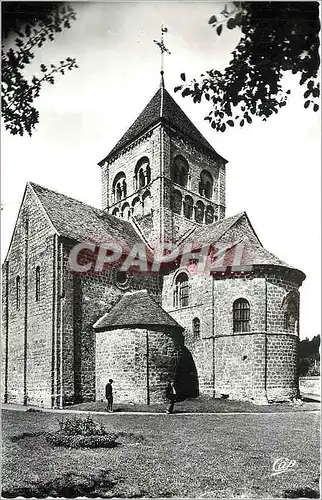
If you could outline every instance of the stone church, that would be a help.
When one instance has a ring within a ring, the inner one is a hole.
[[[170,379],[177,382],[182,399],[201,395],[252,401],[258,403],[283,400],[298,396],[299,288],[306,276],[264,249],[246,213],[225,218],[226,160],[219,155],[193,124],[166,90],[162,79],[160,87],[142,112],[116,145],[99,164],[101,169],[102,207],[98,209],[33,183],[27,183],[9,249],[3,265],[2,397],[4,402],[54,407],[104,399],[104,386],[110,377],[114,380],[115,402],[158,403],[163,401],[166,387]],[[198,259],[190,259],[187,266],[176,258],[156,273],[126,272],[117,264],[104,267],[100,272],[75,273],[70,266],[70,252],[79,243],[90,243],[97,247],[113,241],[129,251],[136,244],[144,244],[152,254],[159,242],[171,242],[181,249],[191,245],[209,245],[226,249],[218,267],[201,273],[194,272]],[[247,265],[236,266],[236,247],[241,248]]]

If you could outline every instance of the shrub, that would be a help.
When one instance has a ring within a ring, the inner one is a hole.
[[[59,421],[59,429],[58,431],[46,434],[46,440],[51,444],[55,446],[64,446],[70,448],[84,448],[111,447],[116,446],[116,442],[117,434],[113,433],[107,431],[102,423],[95,422],[89,415],[85,418],[74,416],[66,418]]]
[[[103,435],[108,434],[103,424],[96,422],[89,415],[85,418],[77,416],[73,416],[61,419],[59,422],[59,427],[61,432],[68,435],[79,435],[88,436],[99,435]]]
[[[54,446],[58,446],[70,448],[87,448],[110,447],[114,447],[117,445],[116,442],[117,435],[112,433],[108,433],[104,435],[98,435],[84,436],[79,434],[74,435],[66,434],[60,431],[52,433],[47,433],[46,438],[47,442]]]

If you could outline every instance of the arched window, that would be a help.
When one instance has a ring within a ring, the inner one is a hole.
[[[250,332],[250,306],[247,300],[243,298],[238,298],[233,304],[233,332]]]
[[[213,191],[213,178],[211,174],[206,170],[203,170],[200,175],[199,191],[200,195],[201,195],[209,199],[212,199]]]
[[[112,212],[112,215],[118,217],[119,217],[119,210],[118,208],[114,208]]]
[[[189,170],[189,165],[187,161],[183,156],[179,155],[173,159],[173,161],[171,171],[171,177],[173,181],[182,186],[185,187],[187,186]]]
[[[181,214],[182,206],[182,195],[180,191],[176,190],[172,192],[172,208],[173,212],[177,214]]]
[[[184,307],[189,305],[189,288],[188,277],[186,273],[180,273],[177,277],[175,282],[175,286],[173,298],[173,305],[176,307]]]
[[[187,195],[184,199],[184,215],[187,219],[191,219],[193,215],[193,200],[191,196]]]
[[[129,203],[124,203],[122,207],[122,210],[121,215],[124,220],[129,220],[131,216],[131,212]]]
[[[294,300],[290,300],[287,305],[287,309],[284,313],[284,330],[289,333],[298,333],[298,316],[299,318],[298,309],[298,304],[299,303]]]
[[[147,185],[151,182],[151,172],[149,159],[146,157],[142,157],[137,163],[135,169],[135,174],[134,178],[135,186],[135,190],[141,189]]]
[[[21,283],[20,276],[17,276],[16,279],[16,309],[18,310],[20,309],[21,301]]]
[[[195,221],[199,223],[203,223],[204,219],[204,208],[205,210],[204,204],[200,201],[199,200],[196,204],[195,211]]]
[[[144,215],[150,214],[152,210],[152,199],[151,194],[149,190],[146,190],[143,195],[142,197],[143,207],[143,211]]]
[[[125,173],[123,172],[119,172],[115,177],[112,185],[113,199],[113,203],[117,202],[121,200],[127,196],[127,187]]]
[[[133,199],[132,204],[132,212],[133,216],[141,216],[142,214],[142,203],[138,196],[137,197]]]
[[[206,210],[205,219],[206,224],[212,224],[214,221],[214,208],[211,206],[207,206]]]
[[[38,265],[36,268],[35,277],[36,281],[35,294],[35,299],[37,303],[40,299],[40,268]]]
[[[197,318],[194,318],[192,323],[193,329],[193,339],[196,340],[200,338],[200,319],[196,317]]]
[[[298,290],[292,290],[287,293],[283,298],[282,303],[282,308],[284,311],[284,330],[289,333],[297,334],[299,331],[299,294]]]

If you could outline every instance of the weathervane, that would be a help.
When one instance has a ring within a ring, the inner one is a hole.
[[[164,27],[162,23],[161,28],[161,37],[160,41],[154,40],[153,40],[156,45],[160,48],[161,54],[161,75],[163,78],[164,68],[164,52],[171,54],[171,53],[166,47],[164,43],[164,34],[168,32],[168,28]]]

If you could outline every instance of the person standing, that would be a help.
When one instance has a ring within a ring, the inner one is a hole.
[[[112,412],[113,412],[113,390],[112,386],[113,380],[111,379],[109,379],[109,381],[106,385],[105,390],[105,394],[107,401],[108,405],[107,407],[107,411]]]
[[[177,397],[177,391],[175,385],[173,381],[171,381],[168,386],[167,388],[166,395],[169,400],[170,400],[170,404],[167,410],[166,409],[166,413],[173,413],[174,405],[176,401]]]

